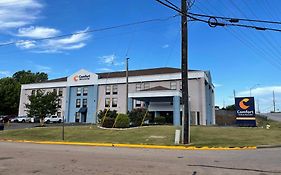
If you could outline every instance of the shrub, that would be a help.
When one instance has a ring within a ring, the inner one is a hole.
[[[117,128],[128,128],[130,124],[130,120],[128,116],[129,115],[123,114],[119,114],[117,118],[116,117],[115,126]]]
[[[98,114],[98,119],[99,123],[101,123],[106,113],[106,117],[111,118],[113,118],[115,121],[115,119],[117,116],[117,111],[115,110],[111,111],[111,110],[103,109],[105,110],[100,110]],[[107,113],[105,112],[107,111]]]
[[[158,124],[162,125],[166,123],[166,118],[162,116],[157,116],[159,117],[155,117],[155,123]]]
[[[102,127],[111,128],[112,128],[115,121],[115,119],[109,117],[105,117],[104,122],[103,121]]]
[[[132,109],[134,110],[130,111],[128,115],[132,126],[140,126],[146,113],[147,113],[147,114],[144,120],[149,120],[150,116],[146,109],[142,108],[138,108],[136,109]]]

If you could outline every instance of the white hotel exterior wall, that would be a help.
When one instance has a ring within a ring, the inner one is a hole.
[[[198,111],[201,115],[200,120],[200,124],[206,125],[206,121],[207,111],[211,111],[206,109],[207,108],[206,101],[205,82],[209,83],[212,88],[212,98],[211,96],[213,102],[212,107],[212,118],[213,124],[215,124],[214,107],[214,87],[212,84],[210,76],[207,76],[208,72],[204,71],[189,71],[189,85],[190,105],[191,111]],[[51,82],[31,84],[22,85],[21,89],[21,93],[19,109],[19,115],[26,115],[25,104],[28,103],[28,97],[31,93],[32,89],[44,89],[63,88],[63,96],[61,112],[65,113],[64,112],[67,101],[66,97],[67,91],[67,86],[72,86],[74,82],[71,82],[73,76],[82,71],[83,72],[89,73],[88,71],[82,70],[70,76],[67,81],[63,82]],[[180,90],[180,85],[181,73],[171,73],[167,74],[148,75],[142,76],[129,76],[129,93],[135,92],[136,88],[136,83],[141,83],[150,82],[150,87],[161,86],[169,88],[169,84],[172,80],[177,82],[177,90]],[[105,108],[105,85],[112,84],[118,84],[118,102],[120,105],[115,109],[120,112],[125,113],[125,87],[126,77],[120,77],[118,78],[107,78],[97,79],[98,88],[98,92],[97,96],[98,98],[97,111],[101,110]],[[170,106],[163,104],[161,105],[156,103],[152,103],[149,109],[154,110],[162,110],[166,107],[166,112],[174,109]],[[79,85],[84,85],[83,83]],[[90,74],[97,75],[92,73]]]

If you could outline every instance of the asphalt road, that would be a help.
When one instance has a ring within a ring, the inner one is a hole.
[[[63,174],[72,175],[98,175],[115,174],[113,175],[150,174],[156,175],[159,174],[164,175],[168,174],[173,175],[223,175],[228,174],[232,175],[243,174],[256,175],[277,174],[281,174],[281,148],[270,149],[231,151],[190,151],[168,150],[146,149],[118,148],[95,147],[62,145],[45,145],[25,143],[16,143],[0,142],[0,175],[13,175],[17,174],[21,175],[38,174],[54,174],[59,175]]]
[[[262,115],[269,117],[268,118],[270,119],[281,122],[281,113],[266,113]]]

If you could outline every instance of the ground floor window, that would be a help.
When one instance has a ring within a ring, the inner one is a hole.
[[[80,117],[82,115],[78,112],[76,112],[75,115],[75,122],[79,122],[80,121]]]
[[[118,100],[116,99],[118,98],[113,98],[112,101],[112,107],[117,107]]]
[[[105,107],[110,107],[110,98],[106,98],[105,101]]]

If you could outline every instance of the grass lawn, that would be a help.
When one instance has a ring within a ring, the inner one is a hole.
[[[174,139],[174,135],[176,127],[170,126],[158,126],[146,127],[134,129],[118,131],[114,130],[104,130],[91,125],[87,126],[73,126],[65,127],[65,141],[86,142],[118,143],[143,144],[169,145],[173,145]],[[281,123],[270,121],[271,129],[267,130],[263,128],[250,128],[228,127],[217,127],[191,126],[191,141],[193,145],[198,146],[251,146],[273,144],[281,144]],[[50,127],[48,128],[38,128],[15,130],[9,130],[0,132],[0,139],[24,140],[43,141],[61,141],[61,128],[57,127]]]

